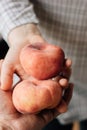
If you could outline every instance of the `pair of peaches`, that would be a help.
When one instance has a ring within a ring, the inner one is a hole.
[[[45,109],[51,109],[55,107],[60,103],[62,95],[62,89],[59,84],[59,83],[54,80],[51,79],[56,76],[62,71],[64,64],[65,58],[64,51],[59,47],[58,46],[46,43],[36,43],[34,44],[30,44],[24,47],[21,52],[20,55],[20,61],[23,68],[30,78],[22,81],[16,85],[13,91],[13,103],[17,110],[22,113],[37,113],[42,110]]]

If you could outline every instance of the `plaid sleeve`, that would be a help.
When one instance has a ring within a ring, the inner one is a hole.
[[[0,32],[2,36],[5,40],[6,42],[7,40],[7,38],[10,31],[14,28],[21,25],[29,23],[33,23],[37,24],[38,22],[38,20],[35,14],[33,9],[33,5],[27,0],[0,0]]]

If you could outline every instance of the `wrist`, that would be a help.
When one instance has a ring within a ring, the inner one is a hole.
[[[39,42],[43,42],[44,40],[42,37],[40,32],[38,28],[37,29],[37,25],[33,24],[25,24],[27,25],[23,25],[18,27],[14,29],[10,32],[8,38],[10,48],[12,46],[19,46],[17,45],[21,44],[19,45],[23,47],[25,44],[29,43],[38,42],[39,39]]]

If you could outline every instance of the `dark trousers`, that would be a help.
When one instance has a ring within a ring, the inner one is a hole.
[[[54,120],[50,122],[47,126],[46,126],[41,130],[72,130],[73,126],[73,124],[72,123],[67,125],[63,125],[59,123],[57,119],[54,119]],[[80,130],[87,130],[87,120],[82,120],[84,121],[79,122],[80,128]]]
[[[87,120],[84,120],[80,122],[80,130],[87,130]]]
[[[46,126],[41,130],[72,130],[73,124],[72,123],[67,125],[62,125],[57,121],[59,120],[55,119],[54,120],[50,122],[47,126]]]

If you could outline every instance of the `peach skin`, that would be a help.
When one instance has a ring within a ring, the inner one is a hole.
[[[59,74],[59,72],[61,72],[64,62],[64,58],[65,58],[63,50],[59,47],[58,46],[46,43],[32,43],[34,44],[30,44],[24,47],[21,52],[20,57],[20,61],[22,65],[22,66],[27,74],[32,76],[38,79],[42,79],[40,80],[51,78]]]

